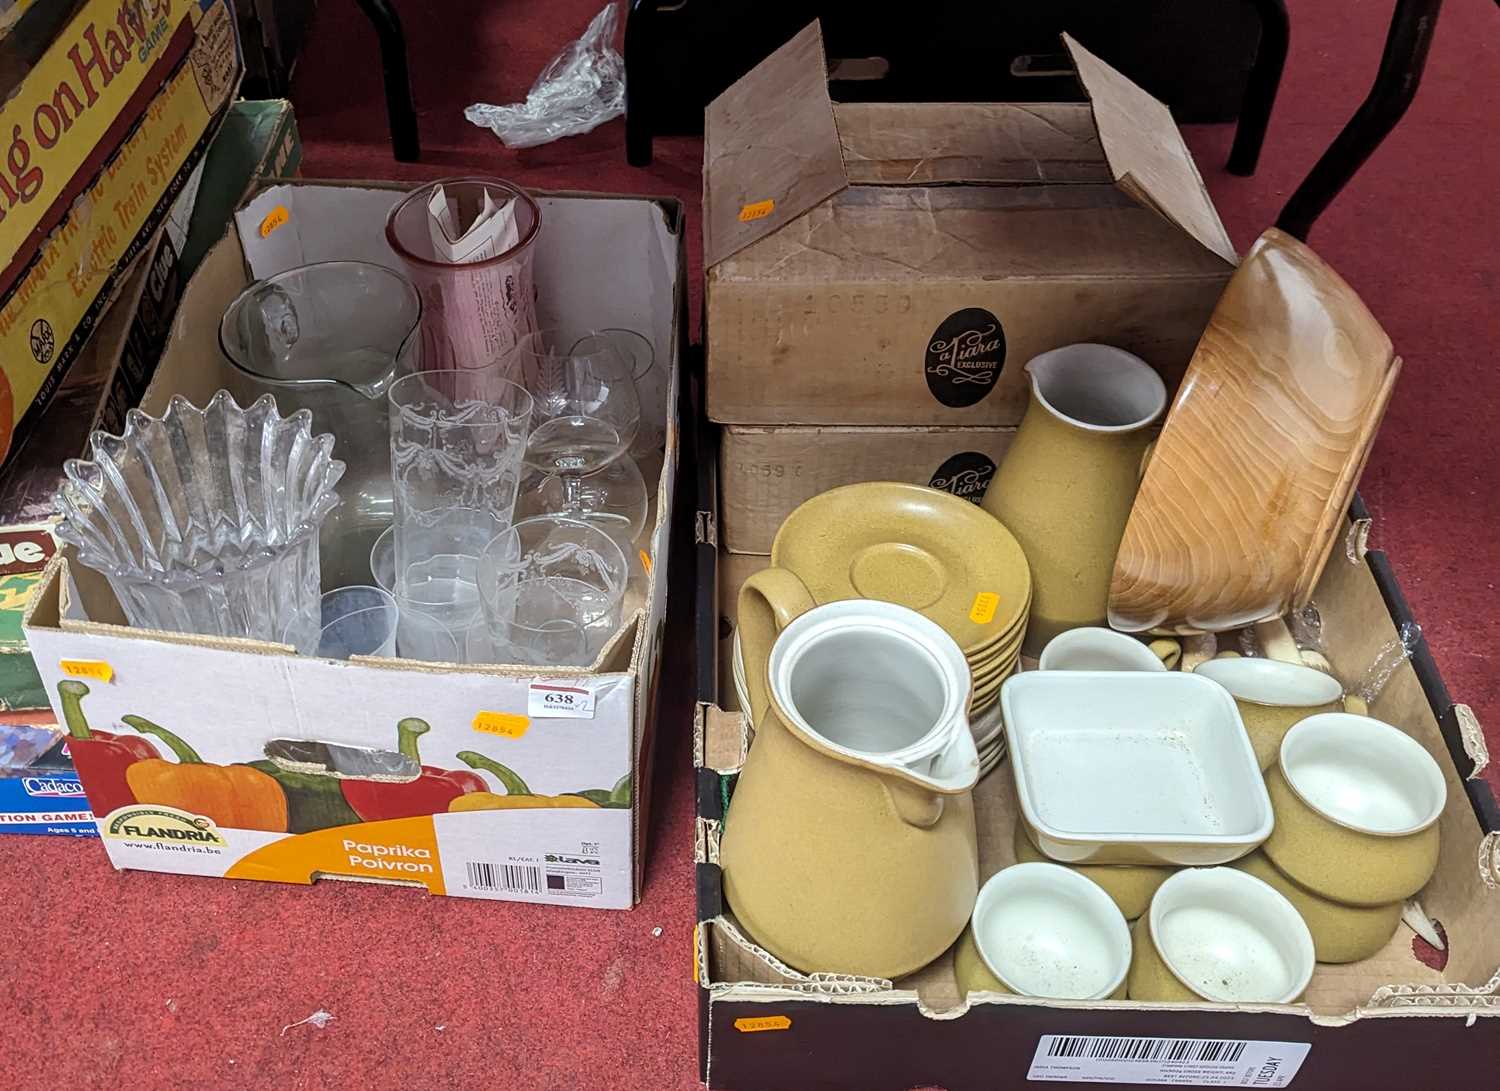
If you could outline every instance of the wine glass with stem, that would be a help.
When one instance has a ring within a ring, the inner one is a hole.
[[[517,379],[533,397],[533,428],[523,457],[528,467],[544,475],[522,510],[551,512],[594,524],[624,543],[631,541],[644,522],[647,498],[635,475],[604,474],[624,457],[638,434],[641,416],[639,396],[633,379],[634,361],[622,353],[615,337],[606,332],[587,328],[551,327],[524,336],[513,354]]]

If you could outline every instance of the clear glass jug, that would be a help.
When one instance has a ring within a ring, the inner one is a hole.
[[[392,523],[393,511],[386,394],[395,379],[418,368],[422,302],[407,278],[387,267],[356,261],[333,261],[300,266],[248,285],[224,312],[220,329],[221,350],[257,393],[272,393],[283,415],[305,408],[313,413],[313,432],[331,432],[335,437],[334,455],[348,466],[339,490],[344,501],[323,524],[320,547],[324,587],[370,583],[369,556],[376,538]]]

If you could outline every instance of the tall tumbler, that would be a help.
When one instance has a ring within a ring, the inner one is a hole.
[[[522,337],[536,329],[532,260],[541,221],[537,203],[519,187],[495,178],[467,177],[440,180],[412,191],[391,210],[386,223],[386,237],[421,296],[424,311],[421,366],[426,369],[473,368],[504,360]]]
[[[486,544],[511,525],[522,472],[522,459],[532,419],[532,400],[523,388],[502,378],[497,364],[486,368],[421,371],[398,380],[389,390],[390,457],[394,502],[394,594],[403,609],[413,608],[446,624],[459,640],[478,620],[477,561]]]

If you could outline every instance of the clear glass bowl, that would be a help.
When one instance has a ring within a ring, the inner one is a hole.
[[[334,488],[346,467],[332,456],[333,435],[312,435],[312,415],[305,409],[283,418],[269,394],[243,409],[223,389],[201,410],[178,395],[160,420],[131,409],[123,437],[97,432],[91,437],[92,459],[64,463],[65,482],[53,502],[63,518],[54,534],[77,549],[79,562],[106,575],[130,625],[166,631],[278,641],[294,617],[317,609],[320,589],[318,530],[340,499]]]

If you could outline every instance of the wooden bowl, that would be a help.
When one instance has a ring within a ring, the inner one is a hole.
[[[1149,459],[1115,562],[1107,606],[1113,629],[1186,634],[1221,631],[1283,616],[1306,605],[1332,549],[1400,368],[1390,340],[1353,290],[1308,247],[1274,228],[1260,237],[1232,278],[1211,317]]]

